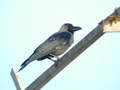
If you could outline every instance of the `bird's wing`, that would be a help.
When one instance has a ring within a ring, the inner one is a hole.
[[[45,42],[38,47],[35,51],[36,52],[40,54],[42,55],[40,56],[44,56],[47,55],[52,52],[54,52],[55,49],[56,51],[56,47],[61,47],[59,46],[64,45],[68,43],[69,43],[69,41],[71,38],[71,34],[67,32],[59,32],[52,35],[52,36],[48,38]]]
[[[43,43],[39,46],[38,47],[30,57],[21,64],[21,67],[19,71],[23,69],[25,67],[31,62],[34,60],[36,60],[42,58],[43,60],[44,56],[46,56],[52,52],[54,52],[56,49],[57,48],[65,45],[68,44],[71,38],[71,34],[66,32],[59,32],[54,34],[50,37]]]

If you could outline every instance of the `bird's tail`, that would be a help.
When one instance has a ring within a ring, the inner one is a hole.
[[[24,61],[21,65],[21,67],[18,72],[20,71],[28,65],[31,61],[28,59]]]

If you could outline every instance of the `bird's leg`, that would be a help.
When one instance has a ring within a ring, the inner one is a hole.
[[[47,58],[49,59],[53,61],[53,62],[57,62],[59,59],[59,57],[55,55],[51,54],[48,55],[51,55]],[[52,59],[53,56],[54,58],[55,56],[56,60]]]
[[[56,60],[55,60],[50,57],[48,57],[48,59],[56,63]]]
[[[58,60],[61,59],[57,56],[52,54],[49,55],[56,58],[56,60],[55,60],[50,57],[47,59],[49,59],[54,62],[55,62],[55,66],[59,65],[58,64]]]

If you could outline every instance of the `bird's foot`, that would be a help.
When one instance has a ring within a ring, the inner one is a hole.
[[[55,63],[58,61],[56,60],[55,60],[50,57],[47,58]]]
[[[49,59],[55,63],[55,67],[57,67],[59,64],[59,59],[61,59],[57,56],[52,54],[49,54],[52,56],[56,58],[57,59],[54,59],[50,57],[47,59]]]
[[[57,67],[59,63],[59,59],[55,60],[51,58],[48,59],[52,61],[53,61],[55,66],[56,67]]]
[[[57,60],[56,60],[49,58],[50,60],[54,62],[56,68],[58,66],[59,62],[58,58]]]
[[[56,61],[55,63],[55,67],[58,67],[59,63],[59,61]]]

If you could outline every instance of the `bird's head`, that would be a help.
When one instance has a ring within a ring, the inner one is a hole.
[[[67,32],[65,31],[70,32],[73,34],[74,32],[79,30],[82,29],[81,27],[77,26],[73,26],[73,25],[69,23],[64,23],[66,24],[63,24],[60,30],[60,32]]]

